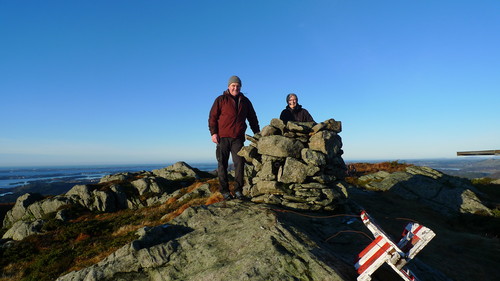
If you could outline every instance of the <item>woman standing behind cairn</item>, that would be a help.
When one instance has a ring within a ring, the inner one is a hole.
[[[287,105],[285,109],[280,113],[280,118],[285,124],[289,121],[304,122],[315,122],[313,118],[305,108],[298,104],[298,98],[296,94],[291,93],[286,96]]]

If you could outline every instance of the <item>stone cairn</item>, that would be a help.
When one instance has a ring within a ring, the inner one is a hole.
[[[246,139],[250,141],[250,145],[243,147],[238,154],[246,159],[247,165],[245,165],[245,185],[242,193],[256,203],[266,203],[285,206],[290,208],[316,211],[320,210],[331,211],[346,198],[346,193],[342,183],[346,173],[346,166],[341,156],[343,154],[341,137],[337,134],[341,132],[341,122],[330,119],[320,123],[308,122],[289,122],[285,123],[279,119],[272,119],[270,125],[264,127],[261,132],[252,136],[246,135]]]

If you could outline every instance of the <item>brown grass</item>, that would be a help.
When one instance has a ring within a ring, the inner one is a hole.
[[[167,205],[168,205],[172,204],[176,202],[178,198],[174,197],[172,197],[168,199],[165,203]]]
[[[75,238],[75,242],[80,242],[86,240],[90,238],[90,235],[84,233],[80,233],[76,239]]]
[[[77,271],[86,268],[95,264],[96,264],[104,259],[114,252],[120,248],[118,247],[113,247],[106,250],[91,258],[86,258],[76,257],[73,263],[73,264],[74,265],[65,272]]]
[[[412,164],[400,163],[397,161],[393,161],[391,162],[369,163],[354,163],[348,165],[349,170],[353,176],[357,177],[368,174],[375,173],[379,171],[385,171],[391,173],[399,171],[404,171],[407,167],[412,166]]]
[[[223,197],[222,194],[218,193],[212,193],[212,194],[207,200],[205,204],[208,205],[216,203],[223,201]]]
[[[383,171],[391,173],[401,171],[405,171],[406,167],[413,166],[412,164],[400,163],[397,161],[393,161],[391,162],[369,163],[353,163],[348,165],[348,176],[344,179],[349,183],[355,185],[364,185],[364,183],[360,182],[358,178],[361,176],[378,172]]]
[[[23,276],[23,269],[28,266],[28,263],[22,262],[18,262],[20,263],[13,263],[8,265],[2,269],[2,276],[0,276],[0,281],[2,281],[21,280]]]
[[[212,193],[212,194],[217,192],[219,189],[219,183],[218,179],[210,179],[205,182],[209,184],[209,188]]]
[[[205,183],[203,182],[196,182],[186,188],[186,193],[187,193],[191,192],[199,187],[203,184]]]
[[[121,227],[117,230],[111,234],[113,237],[125,235],[128,233],[134,231],[136,231],[141,228],[147,226],[149,226],[149,224],[141,223],[142,224],[137,224],[125,225]]]
[[[164,222],[167,222],[173,219],[181,214],[188,208],[194,205],[199,205],[191,203],[196,200],[194,200],[192,201],[187,203],[174,210],[166,215],[163,219]],[[205,200],[204,198],[203,200]]]

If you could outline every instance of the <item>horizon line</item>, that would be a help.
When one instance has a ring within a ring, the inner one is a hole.
[[[185,162],[191,166],[200,165],[217,165],[217,161],[194,161],[190,162],[180,160],[182,161],[169,161],[162,163],[149,162],[149,163],[142,162],[136,163],[130,162],[124,163],[125,162],[92,163],[58,163],[18,164],[0,164],[0,168],[27,168],[50,167],[75,167],[92,166],[92,167],[101,166],[169,166],[179,162]],[[466,158],[458,157],[447,157],[425,158],[390,158],[368,159],[344,159],[344,162],[348,163],[365,162],[372,163],[383,162],[400,161],[404,162],[413,161],[429,161],[436,160],[449,161],[453,160],[462,161],[466,161],[491,158],[496,159],[495,155],[479,155],[475,156],[470,156]]]

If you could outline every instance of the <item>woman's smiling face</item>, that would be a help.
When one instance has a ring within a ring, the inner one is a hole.
[[[297,106],[297,101],[298,103],[297,97],[295,95],[291,95],[288,100],[288,106],[293,109],[294,108]]]

